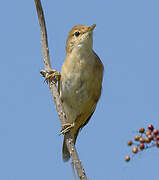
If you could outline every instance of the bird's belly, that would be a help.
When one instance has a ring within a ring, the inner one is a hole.
[[[62,97],[66,104],[67,103],[70,107],[75,108],[80,108],[80,110],[83,106],[83,108],[89,104],[91,100],[90,94],[91,90],[88,79],[86,81],[85,79],[72,77],[72,78],[67,79],[63,84],[62,82]]]
[[[69,121],[74,121],[76,117],[80,116],[82,114],[87,114],[87,113],[92,111],[92,107],[94,110],[94,105],[95,105],[99,97],[98,97],[94,94],[98,94],[95,92],[98,91],[98,86],[96,82],[99,80],[89,74],[89,76],[88,76],[85,74],[77,74],[73,76],[67,76],[67,74],[61,84],[61,96],[66,114],[69,119]],[[99,91],[99,95],[100,97],[100,93]]]

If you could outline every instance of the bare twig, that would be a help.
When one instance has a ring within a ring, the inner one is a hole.
[[[74,164],[75,163],[71,162],[72,171],[74,179],[75,180],[77,180],[76,177],[75,171]]]
[[[34,0],[36,7],[39,21],[40,27],[41,36],[42,52],[44,60],[45,71],[48,71],[52,69],[50,61],[49,51],[48,46],[47,34],[45,22],[44,15],[41,4],[41,1],[39,0]],[[77,172],[78,175],[81,180],[88,180],[88,178],[87,178],[84,170],[79,159],[78,155],[70,133],[69,132],[65,134],[67,147],[69,151],[72,158],[72,162],[73,162],[76,168]],[[54,81],[48,81],[48,84],[52,95],[54,100],[59,117],[62,128],[63,126],[66,122],[66,118],[61,101],[61,100],[59,96],[58,90]]]

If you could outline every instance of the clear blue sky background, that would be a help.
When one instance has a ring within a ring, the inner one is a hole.
[[[84,24],[91,25],[95,23],[97,24],[94,34],[94,49],[103,61],[105,68],[102,96],[98,105],[95,113],[88,125],[83,129],[78,138],[77,147],[79,154],[89,179],[94,180],[140,180],[159,179],[158,171],[159,151],[156,147],[138,155],[129,163],[124,163],[124,158],[131,150],[125,145],[126,141],[134,136],[138,128],[152,123],[159,128],[159,27],[158,18],[159,20],[159,0],[100,0],[62,1],[42,0],[47,24],[51,61],[55,69],[60,70],[65,57],[65,44],[66,38],[71,27],[77,24]],[[44,79],[40,75],[39,71],[43,68],[43,61],[41,51],[39,26],[35,8],[34,1],[18,1],[2,1],[0,7],[0,20],[1,24],[0,33],[0,88],[0,180],[38,180],[73,179],[71,169],[70,163],[63,163],[61,151],[63,137],[58,135],[61,129],[56,110],[49,91],[47,85],[43,83]]]

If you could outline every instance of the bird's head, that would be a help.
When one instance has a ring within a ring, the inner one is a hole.
[[[92,48],[93,40],[92,34],[93,30],[96,26],[96,24],[95,24],[90,27],[85,25],[77,25],[73,27],[69,33],[66,43],[66,53],[71,53],[74,48],[82,49],[85,48],[85,49],[88,48]]]

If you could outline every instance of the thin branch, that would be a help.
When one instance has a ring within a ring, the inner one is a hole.
[[[48,71],[52,69],[50,61],[49,51],[48,46],[47,34],[45,22],[44,15],[42,8],[41,1],[39,0],[34,0],[36,7],[39,21],[40,27],[41,36],[42,52],[44,60],[45,71]],[[72,162],[73,162],[76,168],[77,172],[78,175],[81,180],[88,180],[88,178],[87,178],[84,170],[80,161],[74,144],[70,133],[69,132],[65,134],[67,147],[72,158]],[[59,117],[62,128],[63,126],[66,122],[66,115],[65,115],[61,100],[59,96],[58,90],[54,81],[48,81],[48,84],[54,101],[56,105],[56,107]]]
[[[74,164],[75,163],[71,162],[72,171],[74,179],[75,180],[77,180],[76,177],[75,171]]]

